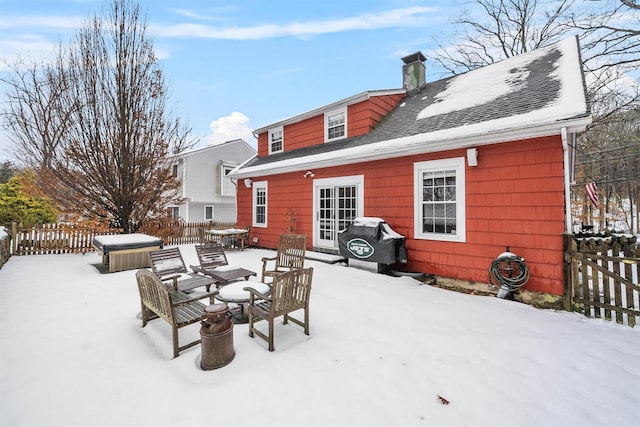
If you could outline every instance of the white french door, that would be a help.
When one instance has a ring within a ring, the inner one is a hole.
[[[363,214],[364,206],[363,176],[351,176],[338,178],[320,179],[314,181],[314,210],[315,214],[314,229],[314,246],[326,249],[338,249],[338,231],[345,229],[353,219]]]

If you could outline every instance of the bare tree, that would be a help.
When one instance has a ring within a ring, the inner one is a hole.
[[[587,2],[596,5],[597,9],[574,9],[570,15],[570,29],[578,31],[583,52],[583,62],[589,78],[589,89],[597,125],[607,121],[618,112],[638,107],[640,100],[640,86],[637,81],[640,62],[640,4],[634,0],[607,0],[598,2]]]
[[[179,152],[194,144],[189,139],[189,130],[177,119],[171,118],[167,105],[167,87],[157,59],[154,54],[152,41],[146,33],[147,25],[138,5],[131,0],[113,0],[106,9],[104,18],[96,16],[86,22],[67,47],[61,47],[54,65],[25,67],[5,81],[10,89],[9,106],[4,115],[4,122],[20,152],[37,171],[48,192],[61,208],[91,219],[108,218],[128,232],[135,231],[144,219],[162,211],[167,204],[178,202],[177,190],[179,183],[166,159],[168,154]]]
[[[574,2],[566,0],[548,2],[542,5],[536,0],[472,0],[478,10],[467,10],[458,18],[454,19],[453,23],[458,32],[454,36],[454,42],[447,47],[437,40],[438,51],[430,57],[453,74],[472,70],[546,45],[558,39],[566,30],[569,19],[569,11]]]
[[[438,48],[430,58],[452,73],[464,72],[556,42],[562,38],[574,34],[579,35],[582,51],[582,58],[587,76],[588,88],[593,108],[595,123],[603,121],[616,112],[638,107],[640,100],[640,86],[637,81],[637,74],[640,63],[640,6],[637,0],[606,0],[589,2],[570,0],[473,0],[474,10],[469,10],[453,22],[458,31],[449,47],[437,42]]]

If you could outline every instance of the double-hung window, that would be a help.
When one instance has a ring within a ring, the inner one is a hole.
[[[281,126],[273,129],[270,129],[268,133],[269,143],[269,154],[279,153],[283,151],[283,146],[284,142],[283,137],[283,127]]]
[[[414,236],[418,239],[425,239],[462,242],[466,241],[465,226],[465,161],[462,157],[449,159],[420,162],[414,164],[414,219]]]
[[[324,126],[325,130],[325,142],[328,142],[341,139],[346,138],[347,134],[347,108],[346,107],[328,112],[324,116],[325,122]]]
[[[253,221],[252,219],[253,226],[260,227],[267,227],[267,189],[268,191],[267,181],[262,181],[258,182],[254,182],[252,186],[253,192]]]
[[[206,206],[204,206],[204,218],[206,221],[210,221],[214,219],[214,206],[208,205]]]

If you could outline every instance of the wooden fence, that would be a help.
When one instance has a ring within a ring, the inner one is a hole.
[[[11,252],[11,248],[10,244],[11,242],[11,238],[9,234],[2,230],[2,227],[0,227],[0,268],[7,262],[10,256]]]
[[[89,226],[65,223],[61,224],[52,223],[50,224],[41,224],[30,227],[19,227],[14,223],[12,227],[11,233],[13,237],[12,248],[12,255],[19,255],[59,254],[68,253],[84,253],[94,251],[93,243],[93,239],[96,235],[113,234],[120,234],[121,230],[113,228]]]
[[[638,283],[640,272],[640,247],[637,242],[637,237],[621,235],[582,237],[576,237],[572,235],[564,235],[565,263],[565,309],[571,311],[581,311],[588,317],[602,318],[634,327],[640,320],[640,287]]]
[[[236,228],[236,223],[226,222],[212,222],[190,223],[185,223],[181,221],[150,221],[143,224],[138,231],[138,232],[158,237],[162,239],[165,245],[173,245],[199,243],[199,229],[219,229]]]
[[[20,228],[14,222],[10,232],[12,237],[11,254],[16,255],[57,254],[70,253],[84,253],[94,251],[93,240],[96,235],[119,234],[123,231],[115,228],[88,226],[76,224],[44,224],[31,227]],[[235,223],[210,222],[196,223],[186,223],[178,221],[150,221],[139,228],[138,232],[162,238],[164,245],[173,245],[195,243],[199,242],[199,236],[198,229],[202,228],[211,229],[216,228],[220,229],[237,227]]]

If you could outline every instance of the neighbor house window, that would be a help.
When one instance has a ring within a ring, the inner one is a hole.
[[[463,157],[450,159],[414,163],[414,187],[415,191],[414,210],[415,225],[414,237],[418,239],[426,239],[465,242],[465,230],[465,161]]]
[[[252,186],[253,190],[253,226],[262,227],[267,227],[267,191],[268,187],[266,181],[259,182],[254,182]]]
[[[268,133],[269,139],[269,154],[279,153],[283,151],[283,127],[281,127],[270,129]]]
[[[221,196],[235,196],[236,192],[236,188],[232,180],[228,176],[231,171],[235,168],[235,165],[227,164],[223,163],[220,169],[221,177],[220,175],[221,189]]]
[[[213,220],[214,216],[214,207],[212,206],[205,206],[204,209],[204,219],[207,220]]]
[[[325,142],[327,142],[346,138],[347,134],[347,108],[345,107],[340,109],[325,113]]]
[[[178,206],[174,206],[176,207],[170,207],[168,208],[170,217],[173,219],[179,219],[180,215],[180,211]]]
[[[178,177],[178,166],[177,164],[173,164],[172,167],[172,174],[174,177]]]

